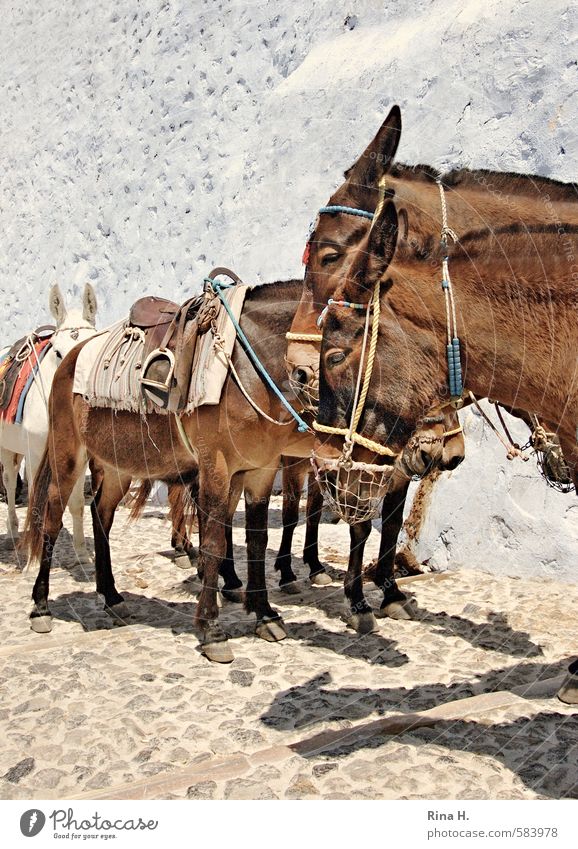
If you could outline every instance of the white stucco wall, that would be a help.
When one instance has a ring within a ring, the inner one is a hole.
[[[576,10],[571,2],[428,0],[377,3],[370,0],[334,0],[225,3],[218,0],[75,0],[74,4],[40,0],[32,4],[4,4],[0,21],[2,110],[0,126],[0,296],[3,338],[7,340],[45,320],[47,287],[56,280],[70,296],[89,278],[99,293],[101,325],[120,317],[138,295],[153,292],[180,300],[199,287],[203,276],[215,264],[231,265],[248,282],[301,275],[300,258],[309,223],[396,101],[402,108],[404,128],[398,159],[408,162],[428,162],[440,168],[466,165],[537,173],[565,180],[576,179],[576,99],[578,68],[570,34],[576,31]],[[421,543],[425,555],[444,565],[449,562],[542,575],[552,569],[575,581],[576,511],[572,498],[551,494],[529,469],[506,465],[501,452],[475,421],[466,462],[442,486]]]

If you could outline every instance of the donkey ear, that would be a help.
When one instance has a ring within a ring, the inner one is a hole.
[[[365,275],[367,283],[374,283],[382,277],[392,260],[396,249],[398,234],[398,217],[395,205],[392,201],[387,201],[375,219],[369,235],[367,268]]]
[[[83,319],[93,325],[95,325],[95,320],[97,309],[97,299],[93,288],[90,283],[86,283],[85,286],[83,298]]]
[[[58,284],[54,284],[50,289],[49,298],[49,307],[51,314],[55,320],[57,325],[60,325],[65,317],[66,311],[64,299]]]
[[[347,179],[358,185],[369,186],[375,186],[381,177],[389,171],[399,144],[402,126],[401,121],[401,112],[399,106],[394,105],[375,137],[360,157],[344,174]]]

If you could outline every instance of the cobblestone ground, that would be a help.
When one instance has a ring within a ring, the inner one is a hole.
[[[290,637],[277,645],[254,637],[253,622],[238,606],[224,602],[221,614],[236,657],[228,666],[211,664],[200,654],[193,624],[195,601],[182,584],[187,574],[174,566],[169,549],[170,529],[162,510],[151,506],[137,524],[128,524],[128,511],[120,507],[112,534],[113,563],[118,586],[131,608],[131,624],[114,628],[94,590],[94,569],[75,564],[69,532],[62,531],[51,583],[52,633],[44,636],[30,631],[27,618],[34,575],[23,573],[5,535],[0,536],[1,627],[0,660],[0,798],[118,797],[271,799],[280,798],[578,798],[578,722],[575,710],[553,698],[555,681],[524,695],[524,685],[561,675],[567,657],[578,654],[577,588],[548,580],[496,579],[475,571],[451,572],[444,581],[432,574],[406,585],[420,604],[417,621],[379,620],[379,633],[359,637],[343,621],[342,577],[348,548],[348,528],[343,525],[321,525],[321,555],[336,581],[329,587],[311,588],[301,558],[294,558],[301,594],[289,597],[279,591],[271,562],[280,537],[280,498],[272,503],[268,579],[272,601],[284,616]],[[376,733],[376,720],[413,713],[490,691],[510,691],[510,700],[482,710],[475,705],[429,727]],[[238,514],[235,541],[239,573],[245,576],[242,514]],[[380,594],[368,587],[368,598],[378,608]],[[379,538],[373,534],[367,555],[375,554]],[[6,508],[0,505],[0,527],[5,528]],[[304,540],[301,527],[296,534],[296,552]]]

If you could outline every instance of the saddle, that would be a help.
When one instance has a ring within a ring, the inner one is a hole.
[[[49,325],[43,325],[27,336],[20,338],[0,361],[0,413],[6,412],[13,397],[14,389],[23,367],[32,354],[34,349],[38,344],[48,341],[55,331],[56,327]]]
[[[191,372],[198,336],[208,330],[218,314],[218,306],[213,295],[206,292],[190,299],[180,306],[169,300],[153,296],[144,297],[135,302],[130,310],[127,328],[135,328],[144,335],[143,363],[140,381],[143,395],[161,409],[176,413],[182,411],[187,403]]]

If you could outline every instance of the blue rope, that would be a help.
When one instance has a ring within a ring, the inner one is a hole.
[[[361,209],[338,205],[326,206],[319,209],[319,214],[329,213],[327,214],[344,213],[365,218],[373,220],[375,214]]]
[[[367,304],[363,304],[339,300],[334,300],[333,298],[329,298],[327,304],[322,311],[317,321],[317,326],[321,327],[330,306],[334,304],[340,306],[347,308],[359,310],[364,310],[367,308]]]
[[[209,283],[214,293],[218,296],[234,326],[237,335],[245,351],[253,363],[256,369],[264,379],[272,391],[295,420],[298,426],[298,431],[303,432],[309,432],[311,429],[288,402],[272,379],[267,371],[260,361],[247,338],[236,319],[221,291],[223,289],[231,288],[235,284],[225,283],[221,283],[216,280],[209,278],[205,278],[205,282]]]

